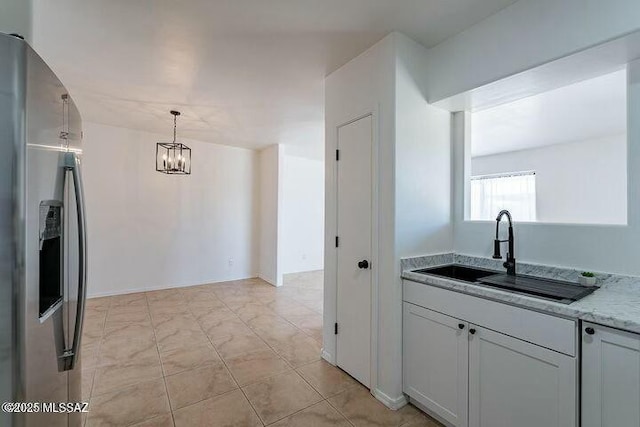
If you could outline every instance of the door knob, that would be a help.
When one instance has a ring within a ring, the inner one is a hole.
[[[590,327],[586,327],[588,328],[585,328],[585,332],[589,335],[593,335],[595,332],[594,328]]]
[[[469,333],[473,335],[477,332],[476,331],[474,328],[470,328],[472,329],[469,329]]]
[[[367,260],[363,260],[359,262],[358,263],[358,267],[361,269],[368,269],[369,267],[369,262]]]

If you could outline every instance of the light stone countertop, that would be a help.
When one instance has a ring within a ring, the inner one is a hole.
[[[504,272],[504,269],[497,268],[494,260],[451,254],[440,254],[435,256],[415,258],[403,261],[403,279],[451,290],[463,293],[566,317],[587,321],[633,332],[640,333],[640,277],[619,276],[597,273],[601,286],[593,293],[571,304],[564,304],[510,292],[437,276],[416,273],[410,270],[452,263],[481,267]],[[575,277],[574,270],[528,264],[524,264],[521,272],[528,275],[566,280],[570,277]]]

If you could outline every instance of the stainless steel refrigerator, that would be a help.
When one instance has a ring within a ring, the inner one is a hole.
[[[82,142],[81,119],[75,104],[60,81],[47,65],[26,42],[18,37],[0,33],[0,356],[0,401],[39,402],[81,402],[81,339],[86,295],[86,224],[81,174]],[[81,413],[47,413],[14,414],[0,413],[0,426],[75,426],[81,423]]]

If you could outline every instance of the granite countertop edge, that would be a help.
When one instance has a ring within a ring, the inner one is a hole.
[[[569,304],[564,304],[496,289],[484,287],[453,279],[418,273],[407,269],[402,274],[402,278],[411,281],[454,291],[546,313],[578,320],[586,321],[636,333],[640,333],[640,282],[636,293],[627,289],[620,291],[604,287],[576,302]]]

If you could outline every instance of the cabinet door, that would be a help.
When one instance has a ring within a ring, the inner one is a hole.
[[[456,427],[466,427],[468,423],[468,342],[467,334],[468,324],[454,318],[408,303],[404,303],[403,333],[404,351],[404,391],[430,411]]]
[[[469,324],[469,427],[577,427],[577,383],[576,378],[577,364],[575,358],[505,335]]]
[[[582,427],[640,427],[640,336],[638,335],[588,323],[583,323],[582,332]]]

